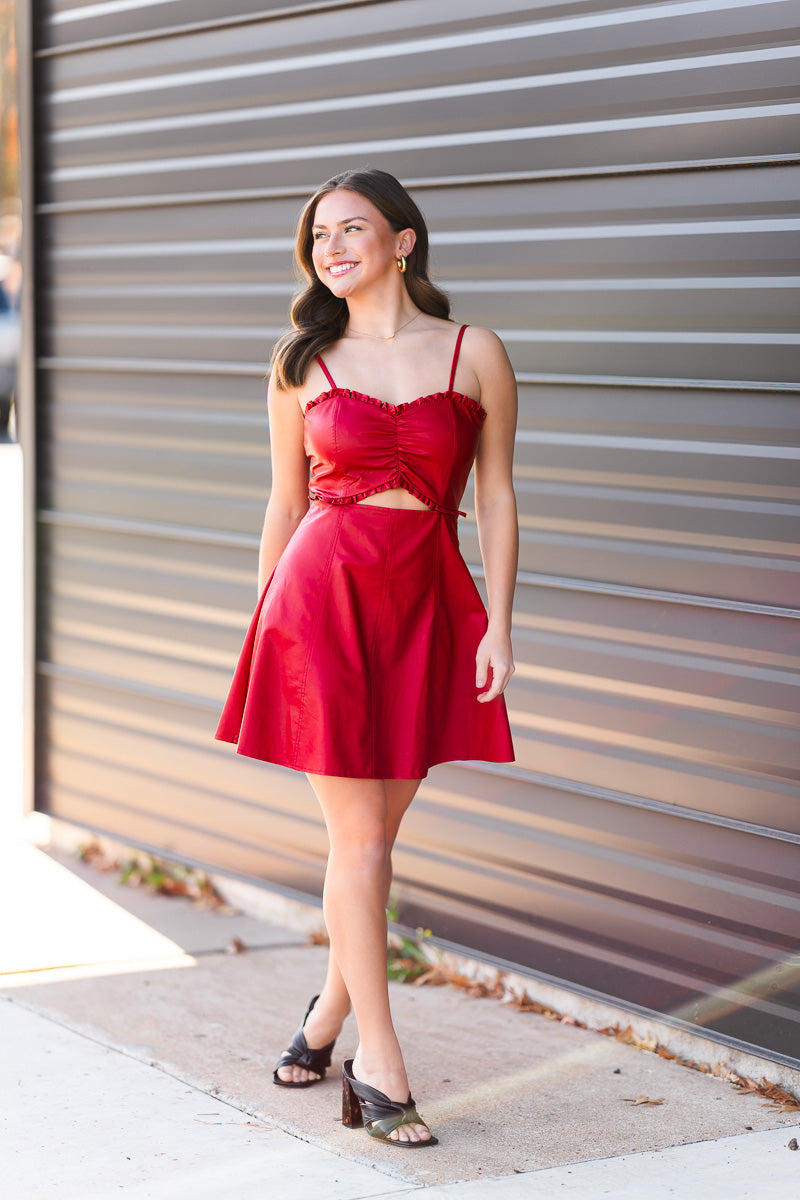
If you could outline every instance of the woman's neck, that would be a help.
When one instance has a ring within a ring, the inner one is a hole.
[[[347,298],[349,316],[347,328],[347,333],[391,340],[402,327],[422,314],[411,299],[403,284],[401,290],[394,286],[390,294],[379,297],[357,297]]]

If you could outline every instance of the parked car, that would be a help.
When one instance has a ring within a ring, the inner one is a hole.
[[[0,283],[0,434],[4,434],[8,428],[10,413],[16,387],[20,342],[20,329],[19,314],[17,302],[10,299],[1,281]]]

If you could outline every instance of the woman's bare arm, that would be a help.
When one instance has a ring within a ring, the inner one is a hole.
[[[308,509],[308,491],[309,469],[303,445],[303,417],[297,396],[294,392],[280,391],[271,376],[268,388],[268,403],[272,481],[260,543],[258,577],[259,594],[262,592],[279,558]]]
[[[519,539],[517,511],[512,472],[517,412],[517,391],[514,373],[502,342],[489,330],[470,328],[469,361],[479,378],[481,403],[487,411],[475,466],[475,496],[479,543],[485,572],[488,600],[488,630],[479,647],[476,659],[476,686],[484,688],[491,667],[490,687],[477,698],[484,702],[492,699],[504,690],[514,670],[511,642],[512,607],[518,562]]]

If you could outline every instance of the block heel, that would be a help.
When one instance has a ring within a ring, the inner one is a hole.
[[[352,1128],[359,1128],[363,1126],[363,1119],[359,1100],[347,1076],[343,1072],[342,1081],[342,1122],[345,1127]]]

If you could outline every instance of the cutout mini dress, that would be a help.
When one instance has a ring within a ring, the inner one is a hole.
[[[331,386],[304,408],[304,445],[311,467],[309,507],[265,585],[248,630],[216,734],[246,756],[314,774],[360,778],[423,778],[434,763],[465,760],[513,762],[514,753],[504,696],[481,704],[475,682],[475,654],[488,625],[485,607],[458,546],[457,517],[487,413],[477,401],[452,390],[465,326],[458,333],[447,390],[396,405],[337,386],[320,357],[319,362]],[[426,509],[399,509],[358,503],[366,497],[400,486],[424,502]]]

